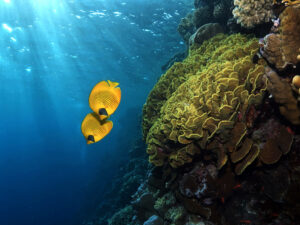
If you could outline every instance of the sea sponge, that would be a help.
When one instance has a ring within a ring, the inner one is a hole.
[[[261,104],[266,88],[263,81],[264,67],[262,60],[257,64],[252,63],[251,56],[255,54],[258,44],[256,39],[238,34],[227,36],[220,34],[206,42],[200,47],[194,46],[190,49],[190,53],[185,63],[192,64],[195,72],[185,74],[185,79],[162,105],[159,116],[147,135],[148,152],[150,161],[157,165],[162,165],[166,158],[172,167],[176,168],[192,161],[195,155],[200,153],[205,149],[216,153],[218,160],[218,168],[221,169],[226,163],[230,154],[235,159],[233,163],[238,163],[236,172],[239,174],[257,158],[260,149],[248,139],[244,140],[249,124],[246,123],[246,115],[250,107],[255,107]],[[208,55],[203,55],[203,48],[210,51]],[[239,131],[233,135],[232,131]],[[202,61],[207,63],[198,63]]]
[[[235,7],[232,12],[234,16],[234,17],[237,21],[242,26],[246,28],[252,28],[256,25],[264,23],[271,21],[271,20],[274,16],[272,9],[273,4],[273,0],[234,0],[234,3]]]

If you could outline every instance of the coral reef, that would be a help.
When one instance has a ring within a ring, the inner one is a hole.
[[[193,14],[193,24],[196,29],[200,27],[205,24],[210,22],[212,17],[213,17],[213,13],[210,7],[206,6],[201,6],[203,7],[196,8]]]
[[[261,55],[271,64],[275,66],[279,70],[283,70],[289,65],[295,67],[300,62],[297,58],[299,54],[295,49],[300,49],[300,8],[294,7],[288,7],[280,14],[279,18],[280,24],[278,33],[273,33],[269,34],[263,39],[262,46],[260,50]]]
[[[273,25],[277,28],[272,30],[276,33],[271,33],[266,36],[261,43],[260,53],[269,64],[272,67],[266,68],[266,78],[268,79],[267,86],[268,90],[273,96],[275,101],[278,105],[279,111],[291,124],[298,125],[300,124],[299,87],[298,73],[300,72],[299,56],[300,42],[300,4],[286,7],[280,15],[277,24]]]
[[[199,48],[191,49],[190,56],[184,61],[199,69],[195,73],[186,75],[187,79],[177,88],[161,106],[160,117],[154,120],[146,139],[148,145],[147,150],[150,162],[157,166],[162,166],[166,158],[171,167],[176,168],[191,162],[196,155],[215,154],[217,168],[221,169],[229,159],[236,165],[235,170],[236,174],[240,174],[259,157],[261,143],[252,141],[251,130],[253,126],[253,121],[257,117],[258,111],[257,107],[261,104],[267,88],[263,80],[264,70],[263,64],[252,64],[251,57],[258,47],[257,39],[251,39],[241,35],[234,35],[227,37],[221,34],[216,36]],[[205,64],[198,66],[195,60],[189,59],[198,56],[197,62],[201,61],[201,57],[207,57],[202,54],[202,49],[212,45],[217,46],[210,53],[211,57]],[[148,99],[151,103],[151,94]],[[167,79],[164,75],[161,79]]]
[[[154,216],[151,216],[148,220],[143,223],[143,225],[163,225],[163,220],[159,217],[156,215],[152,215]]]
[[[182,18],[179,24],[177,29],[178,33],[182,36],[183,40],[187,43],[188,41],[190,36],[194,33],[195,29],[193,22],[193,15],[194,14],[190,13],[184,18]]]
[[[176,54],[171,58],[169,58],[171,59],[167,61],[161,68],[162,71],[165,72],[175,63],[177,62],[181,62],[185,59],[187,55],[186,52],[181,52]]]
[[[274,98],[275,102],[279,104],[279,110],[281,114],[282,115],[291,123],[296,125],[300,125],[300,112],[299,101],[297,97],[294,95],[299,96],[299,91],[294,92],[288,80],[280,77],[275,71],[269,68],[266,68],[266,76],[268,80],[267,86],[268,90],[272,95]]]
[[[206,41],[208,36],[201,38],[202,32],[212,25],[206,24],[195,33],[192,39],[188,55],[182,62],[174,63],[161,77],[150,93],[143,109],[143,134],[146,141],[149,160],[154,166],[148,166],[148,172],[143,178],[133,179],[135,175],[146,163],[139,164],[139,158],[133,159],[126,167],[126,173],[122,175],[121,182],[113,192],[129,197],[125,194],[131,192],[131,206],[123,204],[124,209],[114,208],[116,212],[109,221],[110,224],[163,225],[192,225],[196,224],[217,225],[248,224],[275,225],[287,225],[298,224],[300,212],[300,196],[298,191],[300,186],[300,63],[299,1],[280,0],[270,1],[266,0],[248,1],[236,1],[240,7],[255,13],[261,12],[259,6],[275,4],[281,6],[279,19],[273,20],[274,25],[270,34],[260,41],[252,36],[237,34],[229,35],[219,34]],[[215,20],[223,9],[218,0],[195,0],[194,4],[197,10],[206,6]],[[195,14],[190,14],[186,23],[190,30],[188,37],[196,30]],[[265,21],[267,14],[262,13],[260,23]],[[252,26],[259,24],[252,20]],[[133,187],[138,190],[133,194]]]
[[[121,163],[119,172],[114,178],[112,182],[106,185],[110,187],[104,195],[103,199],[97,207],[96,211],[89,220],[82,224],[87,225],[107,225],[108,223],[111,225],[122,225],[126,224],[131,225],[135,225],[135,222],[129,222],[135,214],[134,210],[131,205],[127,205],[130,203],[131,197],[136,191],[140,184],[146,179],[146,175],[148,167],[148,162],[146,158],[146,155],[144,150],[145,146],[143,142],[140,137],[134,144],[131,148],[129,152],[129,159],[127,158]]]
[[[195,0],[194,2],[195,10],[188,14],[186,17],[182,18],[177,30],[187,44],[188,44],[190,38],[198,28],[208,23],[218,23],[222,25],[226,25],[227,20],[232,16],[230,8],[232,4],[232,0],[212,0],[208,1],[204,0]]]
[[[190,37],[189,41],[189,45],[191,46],[196,43],[200,45],[206,40],[207,40],[219,33],[223,33],[224,31],[220,24],[216,23],[208,23],[197,29],[197,31]]]
[[[273,4],[273,0],[234,0],[234,3],[235,7],[232,12],[234,16],[238,23],[247,28],[252,28],[256,25],[263,23],[269,22],[274,16],[272,9]]]
[[[125,225],[123,224],[129,225],[133,225],[135,224],[132,220],[135,214],[133,209],[131,205],[129,205],[127,206],[114,214],[112,218],[108,221],[108,225]]]
[[[279,163],[275,164],[271,167],[267,166],[239,178],[233,174],[229,165],[222,173],[217,169],[210,159],[202,160],[202,162],[196,162],[182,170],[175,171],[167,167],[157,167],[151,170],[147,181],[141,185],[134,197],[140,204],[134,204],[134,208],[136,212],[135,224],[190,224],[224,225],[239,224],[281,224],[285,225],[296,224],[297,219],[300,212],[299,197],[297,190],[300,184],[299,173],[300,160],[299,156],[300,144],[300,137],[298,134],[293,145],[288,145],[291,149],[291,153],[290,157],[286,157]],[[281,129],[282,124],[276,117],[268,119],[274,112],[270,106],[270,114],[262,116],[267,122],[263,122],[257,132],[261,133],[260,135],[256,134],[259,138],[274,138]],[[157,223],[150,223],[153,221],[157,221]]]
[[[160,110],[165,102],[179,86],[182,83],[190,76],[194,75],[199,69],[209,63],[215,49],[220,47],[223,43],[223,46],[225,43],[221,41],[225,36],[219,35],[209,42],[204,42],[199,49],[197,47],[197,54],[192,52],[190,53],[189,57],[182,61],[176,63],[162,76],[151,91],[143,108],[143,117],[142,126],[144,139],[146,139],[148,133],[150,129],[154,123],[160,116]],[[242,37],[240,41],[243,41]],[[239,42],[238,38],[236,41]]]
[[[287,7],[281,14],[279,18],[280,18],[281,24],[279,28],[280,30],[280,37],[282,41],[281,46],[283,58],[285,62],[289,64],[295,65],[298,63],[297,56],[300,53],[294,50],[300,48],[300,25],[299,27],[300,20],[300,6],[299,8],[293,7]]]

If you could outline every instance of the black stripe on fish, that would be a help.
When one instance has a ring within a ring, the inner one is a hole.
[[[100,114],[98,115],[103,115],[108,116],[108,114],[105,108],[100,108],[98,112]]]
[[[89,141],[95,142],[94,136],[93,135],[89,135],[87,139]]]

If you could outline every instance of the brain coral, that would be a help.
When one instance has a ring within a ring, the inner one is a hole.
[[[252,28],[256,25],[263,23],[268,22],[274,17],[272,9],[273,4],[273,0],[234,0],[234,3],[235,7],[232,12],[234,16],[234,17],[241,26],[248,28]]]
[[[230,156],[231,161],[236,164],[236,173],[241,174],[247,166],[251,164],[259,155],[259,148],[251,139],[247,138],[247,128],[251,126],[247,121],[246,114],[251,108],[259,105],[263,98],[266,88],[263,81],[264,67],[261,61],[257,64],[253,64],[251,58],[259,47],[256,39],[237,34],[229,36],[221,34],[207,41],[201,46],[194,46],[186,60],[181,64],[174,65],[177,69],[181,67],[194,68],[177,75],[175,80],[176,86],[172,85],[174,76],[167,76],[168,72],[163,76],[148,98],[147,104],[157,103],[152,109],[161,112],[153,117],[143,114],[147,119],[151,118],[153,124],[148,133],[146,141],[148,145],[147,152],[149,156],[149,161],[158,166],[162,166],[166,158],[172,167],[176,168],[192,161],[195,154],[199,154],[203,151],[211,151],[217,155],[217,165],[219,169],[225,164]],[[165,85],[162,94],[165,93],[159,104],[151,99],[162,81]],[[150,104],[146,108],[151,109]]]

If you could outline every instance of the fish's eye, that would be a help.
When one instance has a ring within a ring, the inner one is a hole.
[[[93,135],[89,135],[87,139],[89,141],[95,142],[94,136]]]
[[[99,115],[103,115],[108,116],[108,114],[105,108],[100,108],[98,112],[99,112]]]

